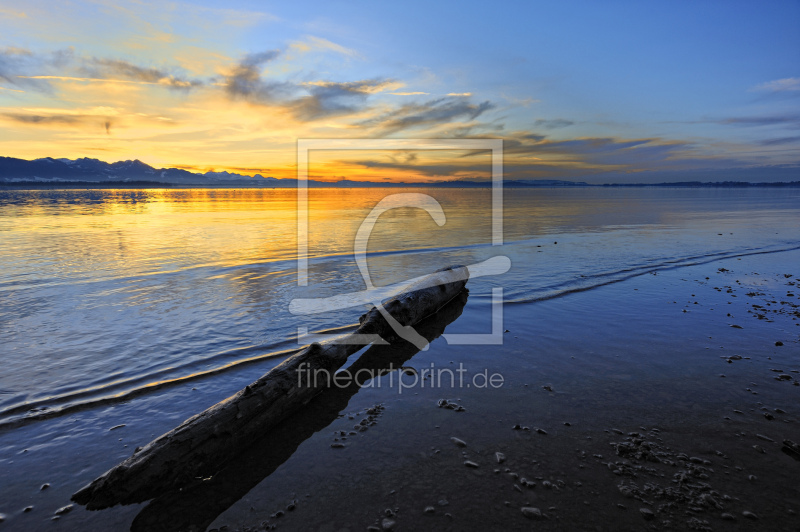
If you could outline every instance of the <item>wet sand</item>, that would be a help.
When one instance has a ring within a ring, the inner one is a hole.
[[[309,414],[259,442],[215,475],[182,492],[143,504],[90,513],[76,506],[53,521],[55,510],[69,504],[69,495],[149,440],[220,398],[203,397],[203,381],[118,405],[71,414],[54,423],[44,435],[35,423],[0,435],[4,455],[15,458],[2,464],[13,498],[2,503],[6,530],[171,530],[383,530],[651,530],[800,530],[800,457],[784,450],[783,440],[800,441],[800,346],[799,251],[732,258],[697,266],[660,271],[596,289],[538,303],[505,305],[504,345],[450,346],[438,337],[424,353],[397,349],[397,360],[419,372],[426,368],[464,368],[464,387],[412,385],[414,375],[404,375],[407,388],[399,389],[397,370],[362,388],[310,404]],[[490,332],[488,307],[473,299],[446,332]],[[260,365],[229,376],[232,392],[266,369]],[[474,376],[483,373],[503,375],[502,387],[475,387]],[[442,398],[464,409],[440,406]]]

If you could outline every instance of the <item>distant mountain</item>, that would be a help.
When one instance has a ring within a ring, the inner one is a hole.
[[[44,185],[73,184],[80,182],[95,184],[122,185],[135,182],[161,183],[173,185],[287,187],[297,187],[297,179],[281,179],[259,175],[251,176],[224,171],[220,172],[193,173],[185,170],[170,168],[156,169],[138,160],[130,160],[108,163],[93,158],[67,159],[41,158],[32,161],[0,156],[0,184],[10,185],[35,183]],[[418,187],[433,186],[453,188],[484,188],[492,186],[490,181],[462,180],[425,183],[394,183],[344,180],[333,182],[309,180],[307,185],[312,188],[325,187]],[[554,180],[505,180],[504,186],[518,187],[589,186],[585,183]]]
[[[97,159],[83,158],[73,160],[67,159],[42,158],[31,161],[7,157],[0,157],[0,183],[28,182],[51,183],[82,181],[92,183],[122,184],[133,181],[144,181],[183,185],[218,185],[225,184],[242,185],[265,184],[275,181],[288,181],[284,186],[294,186],[294,180],[277,180],[260,176],[251,176],[221,172],[194,173],[179,169],[156,169],[138,160],[130,160],[107,163]]]
[[[0,156],[0,184],[9,187],[44,186],[49,187],[61,185],[74,187],[83,184],[95,187],[142,187],[162,185],[179,186],[295,188],[298,180],[291,178],[282,179],[258,174],[251,176],[227,172],[193,173],[182,169],[170,168],[156,169],[138,160],[128,160],[109,163],[92,158],[68,159],[44,158],[29,160]],[[743,177],[748,176],[754,181],[760,181],[752,169],[746,174],[737,174],[735,170],[698,173],[697,177],[718,178],[714,181],[693,181],[667,182],[667,177],[687,177],[693,174],[688,171],[670,176],[654,172],[647,176],[649,183],[626,182],[629,177],[614,175],[617,179],[607,181],[604,185],[573,181],[545,179],[519,180],[503,180],[504,188],[613,186],[722,187],[776,186],[800,186],[800,181],[760,182],[750,183]],[[493,182],[469,179],[420,183],[356,181],[346,179],[335,182],[309,180],[307,184],[310,188],[331,187],[345,188],[368,187],[394,187],[489,188]],[[797,167],[771,168],[772,174],[781,178],[790,178],[798,176]],[[742,179],[730,180],[734,176]],[[774,174],[777,169],[782,174]],[[609,177],[613,174],[600,174]],[[665,181],[656,182],[660,178]]]

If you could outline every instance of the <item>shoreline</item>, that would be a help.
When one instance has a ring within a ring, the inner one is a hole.
[[[247,460],[232,463],[208,492],[93,513],[76,506],[58,518],[62,528],[128,529],[141,510],[149,529],[176,514],[212,518],[207,529],[260,530],[264,522],[283,530],[362,530],[387,524],[394,530],[468,530],[499,526],[509,529],[638,530],[647,527],[661,529],[795,530],[799,525],[796,480],[800,462],[781,451],[783,438],[799,442],[800,355],[797,286],[799,250],[768,255],[740,257],[647,275],[556,299],[506,307],[503,346],[447,346],[441,338],[403,364],[415,368],[464,366],[471,376],[485,370],[505,376],[501,389],[462,389],[366,387],[349,397],[341,409],[307,420],[299,431],[286,433],[287,448],[255,446]],[[55,510],[69,504],[69,495],[142,445],[215,401],[202,380],[123,403],[79,412],[3,434],[0,443],[12,460],[3,464],[4,478],[15,478],[7,490],[15,495],[2,506],[5,530],[51,530]],[[483,305],[471,302],[446,332],[489,332]],[[264,371],[264,365],[256,364],[225,377],[231,390]],[[464,412],[438,406],[441,398],[463,407]],[[366,418],[369,430],[350,432]],[[503,464],[497,464],[496,452],[506,455]]]

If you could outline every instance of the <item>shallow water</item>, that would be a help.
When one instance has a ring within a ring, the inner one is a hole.
[[[365,289],[352,255],[356,231],[373,206],[387,195],[405,192],[430,194],[440,203],[448,221],[440,228],[425,211],[404,207],[384,213],[369,237],[369,271],[376,286],[398,283],[449,264],[473,264],[495,255],[508,255],[513,265],[507,274],[470,280],[470,306],[488,306],[492,287],[502,287],[506,302],[526,302],[549,298],[654,271],[736,256],[800,247],[800,189],[779,189],[582,188],[564,189],[505,190],[503,217],[503,246],[492,246],[491,191],[485,190],[310,189],[309,194],[309,287],[297,287],[297,204],[294,190],[122,190],[0,191],[0,341],[3,370],[0,380],[0,422],[47,416],[73,407],[144,392],[168,381],[181,381],[295,348],[298,325],[316,332],[353,323],[364,308],[348,308],[310,316],[293,316],[288,309],[293,298],[330,296]]]

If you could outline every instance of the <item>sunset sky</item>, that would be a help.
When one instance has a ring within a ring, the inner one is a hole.
[[[599,182],[737,179],[755,181],[800,180],[800,2],[510,2],[501,4],[457,2],[297,2],[10,1],[0,0],[0,155],[30,159],[42,157],[89,157],[109,161],[139,159],[153,166],[294,177],[298,138],[503,138],[507,179],[565,179]],[[321,179],[427,180],[488,178],[488,152],[382,151],[330,152],[312,155],[311,176]]]

